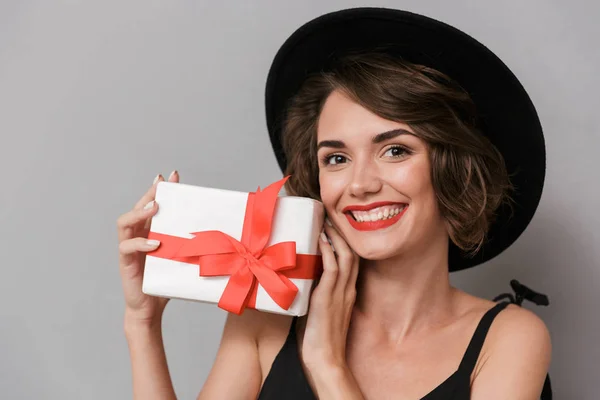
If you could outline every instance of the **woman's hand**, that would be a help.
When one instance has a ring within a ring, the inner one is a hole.
[[[146,253],[157,248],[160,243],[147,240],[151,217],[155,215],[158,210],[158,206],[154,201],[157,183],[165,179],[159,174],[152,186],[137,203],[132,210],[120,216],[117,221],[119,245],[119,266],[126,306],[125,319],[126,328],[130,325],[154,326],[160,323],[164,309],[169,299],[146,295],[142,291],[142,283]],[[176,170],[168,178],[168,182],[179,182],[179,176]]]
[[[345,354],[347,334],[356,296],[356,283],[358,272],[359,258],[344,240],[336,229],[327,222],[319,243],[323,261],[323,273],[317,286],[312,293],[302,346],[302,356],[305,364],[313,376],[321,373],[318,369],[330,370],[334,369],[343,370],[347,368]],[[327,240],[327,236],[331,240],[332,247]]]

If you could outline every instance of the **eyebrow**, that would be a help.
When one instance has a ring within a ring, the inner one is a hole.
[[[372,137],[372,143],[377,144],[394,138],[401,135],[408,134],[413,134],[407,130],[403,129],[396,129],[380,133]],[[345,148],[346,146],[344,142],[340,140],[325,140],[318,143],[317,150],[323,147],[328,147],[338,149]]]

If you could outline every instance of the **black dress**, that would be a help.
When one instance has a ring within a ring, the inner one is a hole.
[[[295,325],[297,319],[294,317],[286,342],[276,357],[257,400],[316,400],[316,396],[309,385],[301,364],[298,351]],[[510,303],[499,303],[487,311],[480,321],[457,370],[446,380],[420,400],[470,400],[470,377],[476,363],[488,331],[496,315]]]

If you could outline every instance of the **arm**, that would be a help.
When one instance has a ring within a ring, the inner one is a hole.
[[[549,332],[541,319],[534,314],[524,309],[511,307],[498,315],[496,323],[490,330],[490,347],[481,358],[475,372],[475,378],[472,385],[472,400],[480,400],[512,399],[517,400],[539,400],[550,362],[551,354],[551,345]]]
[[[272,340],[276,334],[285,340],[291,317],[264,313],[249,309],[240,316],[228,314],[217,356],[210,373],[197,399],[201,400],[221,398],[236,400],[256,399],[262,384],[262,376],[258,348],[259,336],[266,330],[270,332],[266,340]],[[129,347],[132,366],[134,399],[158,400],[177,399],[172,383],[168,368],[162,337],[160,322],[154,325],[142,323],[126,317],[125,332]]]
[[[176,397],[169,373],[163,343],[160,323],[154,325],[133,323],[126,319],[125,326],[125,333],[129,348],[132,368],[133,384],[133,398],[149,400],[156,399],[166,400],[167,399],[176,399]]]
[[[146,252],[153,250],[160,244],[155,241],[147,241],[150,219],[159,209],[154,201],[157,183],[164,180],[162,175],[157,175],[153,184],[134,207],[134,209],[120,216],[117,221],[119,245],[119,266],[125,302],[124,330],[129,348],[133,379],[133,394],[135,399],[172,399],[176,398],[169,374],[162,339],[161,327],[162,315],[169,299],[145,295],[142,291],[143,269]],[[175,170],[169,177],[169,182],[179,182],[179,175]]]

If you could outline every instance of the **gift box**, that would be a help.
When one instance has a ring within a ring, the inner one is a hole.
[[[293,196],[278,196],[287,177],[264,188],[249,193],[168,182],[158,182],[155,199],[160,209],[152,219],[148,238],[160,240],[162,244],[146,256],[142,291],[149,295],[213,303],[230,312],[241,314],[245,308],[288,315],[300,316],[307,314],[312,283],[322,272],[322,262],[318,247],[319,236],[323,225],[324,211],[322,203],[312,199]]]

